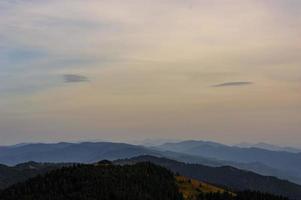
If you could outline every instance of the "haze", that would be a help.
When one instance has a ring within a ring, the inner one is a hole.
[[[301,1],[296,0],[110,0],[0,0],[0,144],[4,145],[22,142],[53,141],[69,141],[102,139],[120,141],[154,138],[191,139],[213,140],[226,143],[253,142],[266,142],[285,145],[301,145],[301,19]]]

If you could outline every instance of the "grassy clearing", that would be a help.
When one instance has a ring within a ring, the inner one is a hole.
[[[201,192],[206,193],[215,193],[219,192],[222,193],[227,191],[223,189],[212,185],[207,183],[202,182],[197,180],[188,178],[183,176],[176,176],[176,180],[180,191],[183,195],[185,200],[195,200],[196,198]]]

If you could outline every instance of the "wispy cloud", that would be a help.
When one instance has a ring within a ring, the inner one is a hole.
[[[211,87],[231,87],[240,86],[244,86],[254,84],[253,82],[243,81],[239,82],[227,82],[219,84],[214,85]]]
[[[63,78],[66,84],[67,83],[71,83],[82,82],[86,82],[90,81],[88,77],[82,75],[72,74],[65,74],[64,73]]]

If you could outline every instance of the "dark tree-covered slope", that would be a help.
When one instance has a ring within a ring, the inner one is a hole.
[[[285,198],[263,193],[250,191],[245,191],[234,193],[218,187],[182,176],[176,176],[176,179],[173,173],[165,168],[146,162],[130,165],[114,165],[109,161],[102,161],[92,165],[85,165],[81,164],[65,167],[57,165],[51,167],[62,167],[42,175],[39,175],[24,182],[16,184],[0,192],[0,200],[85,200],[87,199],[92,200],[289,200]],[[50,164],[26,163],[15,167],[25,170],[31,169],[50,170]]]
[[[112,165],[107,162],[103,162],[95,165],[78,165],[71,167],[66,167],[50,172],[43,176],[40,175],[25,182],[17,184],[3,191],[0,195],[0,200],[87,200],[160,200],[181,200],[183,196],[179,193],[173,173],[166,169],[150,163],[141,163],[130,166],[124,166]]]
[[[61,167],[71,165],[69,164],[60,164],[44,163],[29,162],[21,164],[12,167],[4,165],[0,165],[0,189],[2,189],[7,188],[7,187],[16,183],[21,182],[38,175],[43,174],[52,170],[57,169]]]
[[[126,164],[141,162],[151,162],[158,165],[165,167],[175,172],[179,172],[181,174],[185,176],[217,185],[224,186],[232,190],[238,191],[249,190],[265,192],[289,197],[293,199],[301,199],[301,186],[296,184],[273,177],[259,175],[255,173],[241,170],[231,167],[210,167],[202,165],[196,164],[188,164],[164,158],[160,158],[151,156],[140,156],[132,159],[116,161],[117,163],[122,164],[128,163]]]

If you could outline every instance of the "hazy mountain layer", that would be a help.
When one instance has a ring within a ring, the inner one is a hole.
[[[295,181],[300,182],[301,174],[301,153],[294,153],[282,151],[273,151],[264,149],[256,148],[242,148],[233,146],[229,146],[217,143],[200,141],[183,141],[185,142],[173,143],[167,143],[163,145],[157,146],[156,149],[177,152],[191,155],[196,156],[204,157],[233,162],[247,164],[242,168],[247,168],[258,172],[262,171],[266,174],[276,175],[280,175],[282,178],[293,179],[292,177],[296,177]],[[253,167],[255,162],[260,167],[258,171],[252,167],[249,168],[248,166],[253,165]],[[265,165],[265,169],[261,168]],[[269,168],[275,170],[267,170]]]
[[[245,162],[239,159],[234,160],[228,160],[222,156],[225,152],[218,154],[217,158],[212,158],[212,152],[206,153],[203,151],[200,153],[196,153],[205,147],[209,149],[222,148],[229,149],[230,147],[216,143],[190,142],[167,144],[153,148],[121,143],[99,142],[94,143],[90,142],[83,143],[68,143],[46,144],[23,144],[0,148],[0,163],[11,165],[32,161],[39,162],[66,163],[93,163],[103,159],[112,160],[132,157],[142,155],[151,155],[165,157],[187,163],[194,163],[212,166],[232,166],[240,169],[249,170],[264,175],[274,176],[301,184],[301,179],[298,171],[294,170],[278,168],[280,166],[276,165],[272,166],[257,160],[257,155],[252,154],[252,159],[256,161],[249,162]],[[243,150],[247,153],[240,153],[247,156],[252,149],[237,148],[231,151],[233,155]],[[281,158],[283,152],[273,152],[267,151]],[[284,164],[289,166],[289,162]],[[190,149],[195,149],[195,152]],[[266,151],[257,149],[260,151]]]

